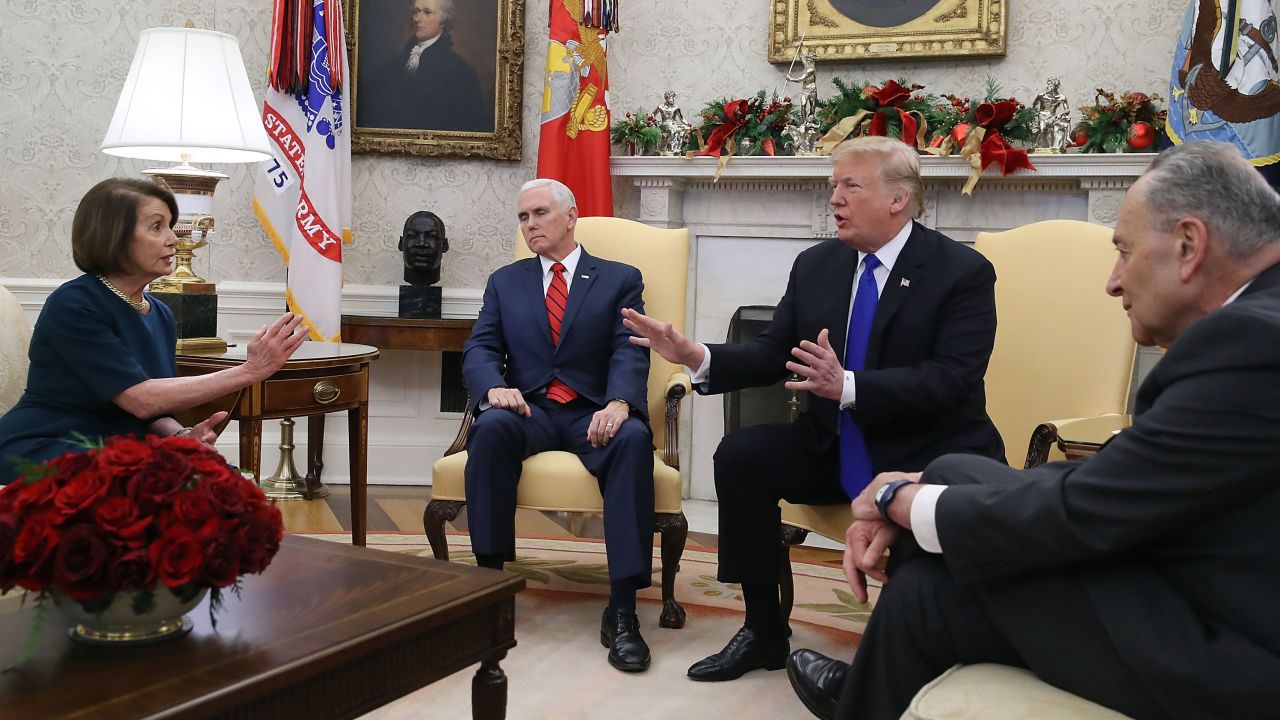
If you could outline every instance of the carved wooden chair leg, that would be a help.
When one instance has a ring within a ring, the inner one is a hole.
[[[662,591],[663,605],[659,626],[665,628],[681,628],[685,625],[686,612],[675,599],[674,586],[680,562],[685,546],[688,530],[688,522],[683,512],[673,514],[669,513],[655,513],[655,531],[661,534]]]
[[[780,608],[783,621],[787,626],[787,634],[791,634],[789,620],[794,604],[794,585],[792,569],[790,561],[790,547],[802,543],[806,538],[809,531],[793,526],[783,524],[781,532],[781,541],[782,549],[779,557],[778,578],[780,597]]]
[[[433,499],[428,503],[423,516],[424,529],[435,559],[449,561],[449,553],[444,528],[445,522],[456,519],[460,511],[465,505],[465,501],[441,500]]]

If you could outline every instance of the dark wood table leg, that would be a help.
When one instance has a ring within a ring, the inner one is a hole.
[[[506,652],[502,651],[482,661],[473,679],[472,690],[473,720],[504,720],[507,702],[507,679],[498,662],[505,657]]]
[[[326,415],[322,413],[308,416],[307,457],[307,472],[305,480],[308,496],[312,495],[321,483],[323,465],[323,451]]]
[[[348,410],[349,442],[350,449],[351,515],[352,541],[354,545],[362,546],[366,545],[367,509],[367,439],[368,421],[367,406],[361,405]]]
[[[250,470],[258,482],[262,480],[260,463],[261,459],[262,424],[260,420],[241,420],[239,424],[240,446],[240,468]]]

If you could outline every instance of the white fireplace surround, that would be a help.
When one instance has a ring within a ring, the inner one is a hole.
[[[614,157],[612,165],[619,214],[661,227],[688,226],[692,232],[686,331],[698,341],[723,342],[732,312],[741,305],[774,305],[781,296],[793,258],[806,247],[833,234],[828,203],[829,158],[733,158],[717,183],[713,179],[715,160],[653,157]],[[957,240],[970,243],[978,231],[1004,229],[1044,219],[1073,218],[1113,226],[1123,193],[1148,165],[1153,155],[1032,156],[1039,172],[1019,172],[1005,179],[988,170],[969,199],[959,194],[969,166],[959,158],[924,158],[926,209],[921,221]],[[372,366],[368,475],[370,483],[419,484],[429,482],[430,467],[454,438],[460,415],[439,412],[440,353],[390,350]],[[714,499],[711,456],[723,432],[723,400],[696,396],[686,400],[680,438],[686,497]],[[243,342],[283,308],[283,286],[273,283],[220,282],[219,287],[219,332],[231,342]],[[396,315],[396,286],[348,286],[344,289],[343,312]],[[336,414],[326,435],[325,482],[347,483],[345,416]],[[62,280],[0,277],[0,283],[16,293],[33,325],[45,298]],[[480,308],[480,289],[445,288],[444,309],[446,317],[474,317]],[[274,470],[277,457],[278,423],[264,423],[264,473]],[[234,426],[224,434],[218,446],[234,459],[236,435]],[[297,444],[304,447],[306,423],[298,423]]]
[[[828,157],[731,158],[718,180],[714,180],[715,158],[616,157],[611,160],[616,189],[629,217],[660,227],[689,227],[691,236],[686,332],[700,342],[724,342],[730,317],[740,305],[775,305],[783,292],[794,256],[807,247],[835,233],[828,204],[831,163]],[[997,231],[1056,217],[1114,225],[1124,192],[1150,164],[1154,154],[1032,155],[1037,172],[1020,171],[1003,178],[992,168],[985,173],[969,198],[960,193],[970,168],[963,158],[922,157],[926,207],[920,221],[956,240],[971,243],[979,231]],[[687,496],[715,499],[711,458],[723,432],[723,404],[720,398],[694,397],[686,401],[681,448]]]

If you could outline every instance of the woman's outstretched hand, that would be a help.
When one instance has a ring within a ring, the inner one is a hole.
[[[255,381],[265,380],[278,371],[300,346],[307,336],[307,330],[302,324],[303,316],[286,313],[269,326],[261,327],[248,345],[244,367],[251,375]]]

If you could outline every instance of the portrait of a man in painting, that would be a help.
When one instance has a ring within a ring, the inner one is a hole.
[[[495,0],[362,0],[358,32],[358,62],[356,74],[356,121],[363,128],[493,133],[495,122],[494,110],[497,14]]]

